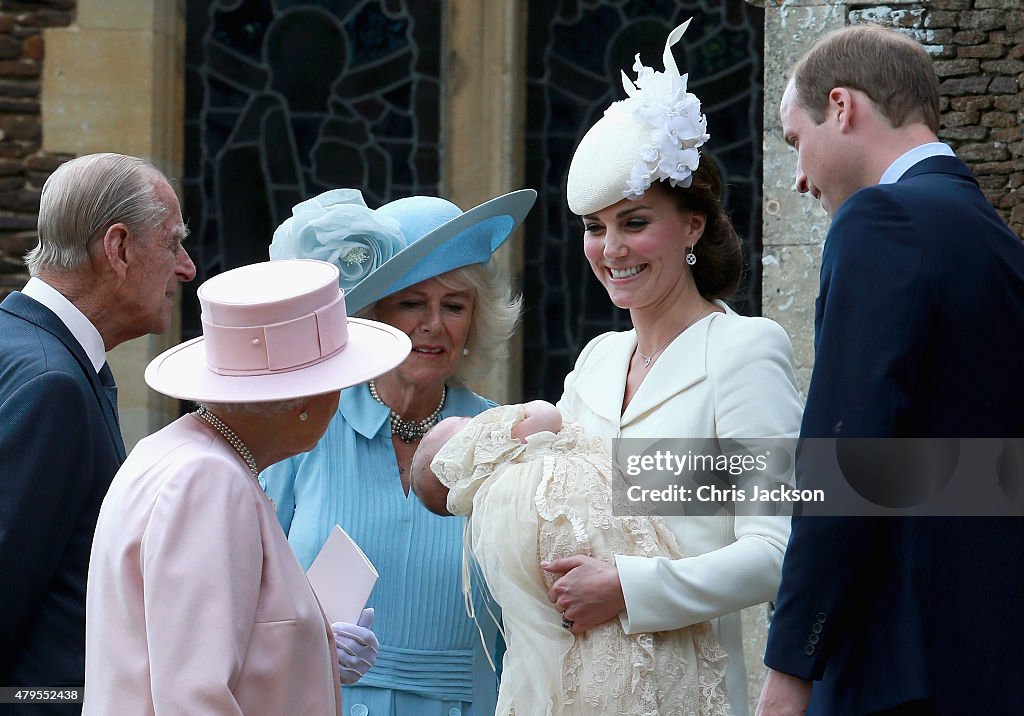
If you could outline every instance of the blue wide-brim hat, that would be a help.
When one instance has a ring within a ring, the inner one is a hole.
[[[489,262],[493,254],[518,227],[534,204],[537,194],[531,189],[519,190],[494,198],[463,213],[454,203],[438,197],[416,196],[395,200],[375,210],[367,209],[358,190],[340,189],[326,192],[294,207],[292,216],[279,227],[270,248],[271,259],[318,258],[336,264],[341,274],[339,284],[345,291],[346,307],[353,314],[383,298],[420,282],[469,265]]]

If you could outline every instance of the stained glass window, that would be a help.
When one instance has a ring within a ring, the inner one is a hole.
[[[187,338],[201,333],[195,289],[204,279],[229,268],[268,258],[267,249],[275,228],[290,215],[292,205],[328,189],[348,186],[361,189],[368,206],[375,207],[400,196],[439,193],[441,24],[443,3],[439,0],[187,0],[187,12],[184,212],[193,235],[188,244],[199,274],[185,294],[183,332]]]
[[[558,399],[564,378],[587,341],[604,331],[629,329],[629,314],[613,306],[584,259],[580,221],[565,206],[565,179],[573,151],[585,132],[611,102],[625,97],[618,78],[620,70],[630,71],[637,51],[647,65],[661,70],[661,55],[668,32],[689,17],[695,19],[674,52],[680,71],[689,74],[689,88],[701,99],[712,139],[707,148],[717,162],[727,185],[726,204],[746,249],[748,272],[739,293],[730,303],[738,312],[755,315],[760,312],[762,87],[763,11],[741,0],[714,1],[644,0],[536,0],[529,3],[526,185],[537,188],[541,196],[527,221],[523,287],[528,309],[524,321],[524,398]]]

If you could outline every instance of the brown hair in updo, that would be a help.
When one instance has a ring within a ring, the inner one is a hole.
[[[697,260],[695,265],[690,267],[698,292],[707,300],[725,298],[731,295],[738,289],[744,271],[742,244],[728,216],[721,207],[722,183],[719,172],[713,160],[706,153],[702,153],[697,170],[693,173],[691,185],[687,188],[673,187],[664,181],[657,184],[671,195],[680,210],[702,213],[707,217],[702,237],[693,248]]]

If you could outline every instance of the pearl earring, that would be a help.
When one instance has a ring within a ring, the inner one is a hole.
[[[462,352],[463,357],[464,356],[468,356],[470,354],[470,350],[468,348],[464,348]]]
[[[308,413],[306,411],[302,411],[299,415],[298,417],[300,421],[307,421],[309,417]]]

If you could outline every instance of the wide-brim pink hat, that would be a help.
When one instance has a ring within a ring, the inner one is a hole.
[[[230,270],[206,280],[198,289],[204,335],[167,350],[149,363],[144,376],[150,388],[172,397],[207,403],[271,402],[322,394],[365,382],[399,365],[411,350],[410,340],[404,332],[381,322],[347,317],[344,293],[338,286],[339,271],[333,264],[315,260],[285,260],[254,264]]]

